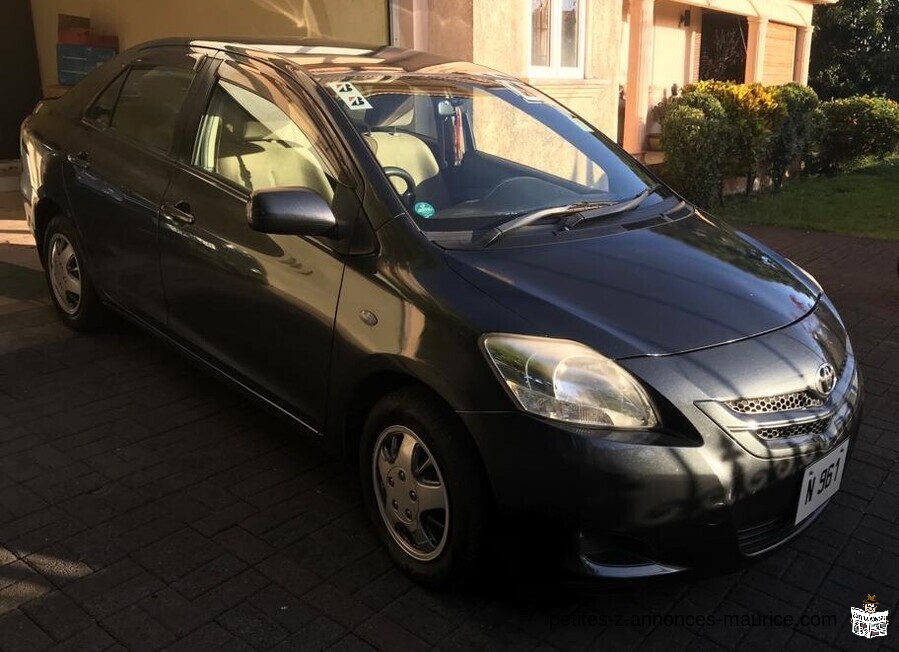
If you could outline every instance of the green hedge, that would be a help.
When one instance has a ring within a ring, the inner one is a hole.
[[[784,85],[772,87],[771,94],[779,108],[778,117],[767,148],[768,172],[775,188],[780,188],[787,173],[790,169],[807,159],[812,145],[819,136],[820,128],[816,119],[816,112],[819,105],[818,96],[812,88],[795,83],[789,83]]]
[[[662,127],[662,147],[667,156],[661,174],[675,189],[702,206],[709,206],[717,194],[720,199],[723,180],[727,177],[745,177],[748,195],[758,174],[768,174],[778,189],[789,171],[796,168],[824,172],[839,170],[865,157],[884,157],[899,151],[899,104],[886,98],[862,96],[820,103],[813,89],[795,83],[769,87],[714,81],[706,81],[685,86],[682,94],[666,99],[654,108],[654,115]]]
[[[816,169],[826,172],[838,170],[867,157],[883,158],[899,150],[899,103],[886,98],[866,96],[849,97],[821,103],[821,126],[815,159]]]
[[[715,97],[706,93],[696,92],[675,97],[667,102],[657,113],[657,118],[662,126],[661,142],[666,158],[663,168],[663,176],[678,192],[703,207],[709,207],[719,193],[723,178],[723,168],[728,148],[727,139],[727,124],[723,107]]]
[[[746,177],[746,195],[751,192],[762,163],[765,159],[771,135],[780,119],[780,108],[769,89],[759,84],[740,84],[710,80],[685,86],[684,93],[688,95],[697,92],[710,94],[718,99],[725,112],[728,150],[725,161],[724,175],[734,177]]]

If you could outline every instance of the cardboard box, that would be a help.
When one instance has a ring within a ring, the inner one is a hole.
[[[119,49],[118,36],[97,34],[92,31],[89,18],[85,17],[63,14],[58,14],[58,34],[57,43],[62,44],[91,46],[93,47]]]

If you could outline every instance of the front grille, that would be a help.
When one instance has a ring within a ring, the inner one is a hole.
[[[754,434],[758,437],[765,440],[776,440],[824,433],[827,429],[831,420],[826,418],[815,421],[791,424],[783,426],[763,428],[755,430]]]
[[[724,402],[728,407],[735,412],[743,414],[761,414],[821,407],[824,403],[823,399],[817,397],[806,391],[802,391],[766,397],[733,400]]]

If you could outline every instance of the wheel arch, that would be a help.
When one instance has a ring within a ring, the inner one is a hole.
[[[42,262],[45,263],[44,257],[45,253],[44,240],[47,227],[54,216],[65,214],[62,206],[51,197],[47,196],[39,199],[34,208],[34,236],[37,249]]]
[[[419,379],[406,372],[394,369],[380,369],[368,373],[358,380],[349,394],[343,423],[339,424],[338,431],[344,455],[353,459],[358,449],[365,420],[376,404],[387,395],[402,388],[420,386],[430,391],[436,396],[440,397],[433,389]]]
[[[420,388],[445,407],[455,421],[462,436],[466,437],[477,455],[486,485],[492,491],[484,460],[476,441],[463,421],[449,403],[434,387],[407,371],[394,368],[388,369],[383,368],[371,371],[360,378],[353,387],[346,405],[345,416],[338,430],[344,456],[352,460],[357,460],[360,442],[365,421],[369,414],[376,404],[386,396],[400,389],[409,388]]]

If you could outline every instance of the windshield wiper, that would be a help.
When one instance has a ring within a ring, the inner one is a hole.
[[[567,215],[589,210],[600,209],[616,205],[611,202],[580,202],[572,204],[541,209],[514,218],[495,227],[493,237],[483,246],[489,246],[498,240],[505,234],[516,229],[535,223],[547,217]]]
[[[630,211],[637,209],[643,202],[659,188],[659,184],[647,188],[633,198],[612,204],[592,210],[580,211],[565,222],[557,232],[561,232],[570,230],[585,221]]]
[[[613,202],[606,201],[598,202],[583,202],[547,208],[531,212],[512,219],[494,228],[494,234],[484,246],[489,246],[497,241],[506,233],[537,222],[545,218],[572,215],[573,219],[567,220],[556,232],[566,231],[586,220],[620,213],[635,209],[648,197],[658,189],[658,184],[646,189],[631,199]]]

